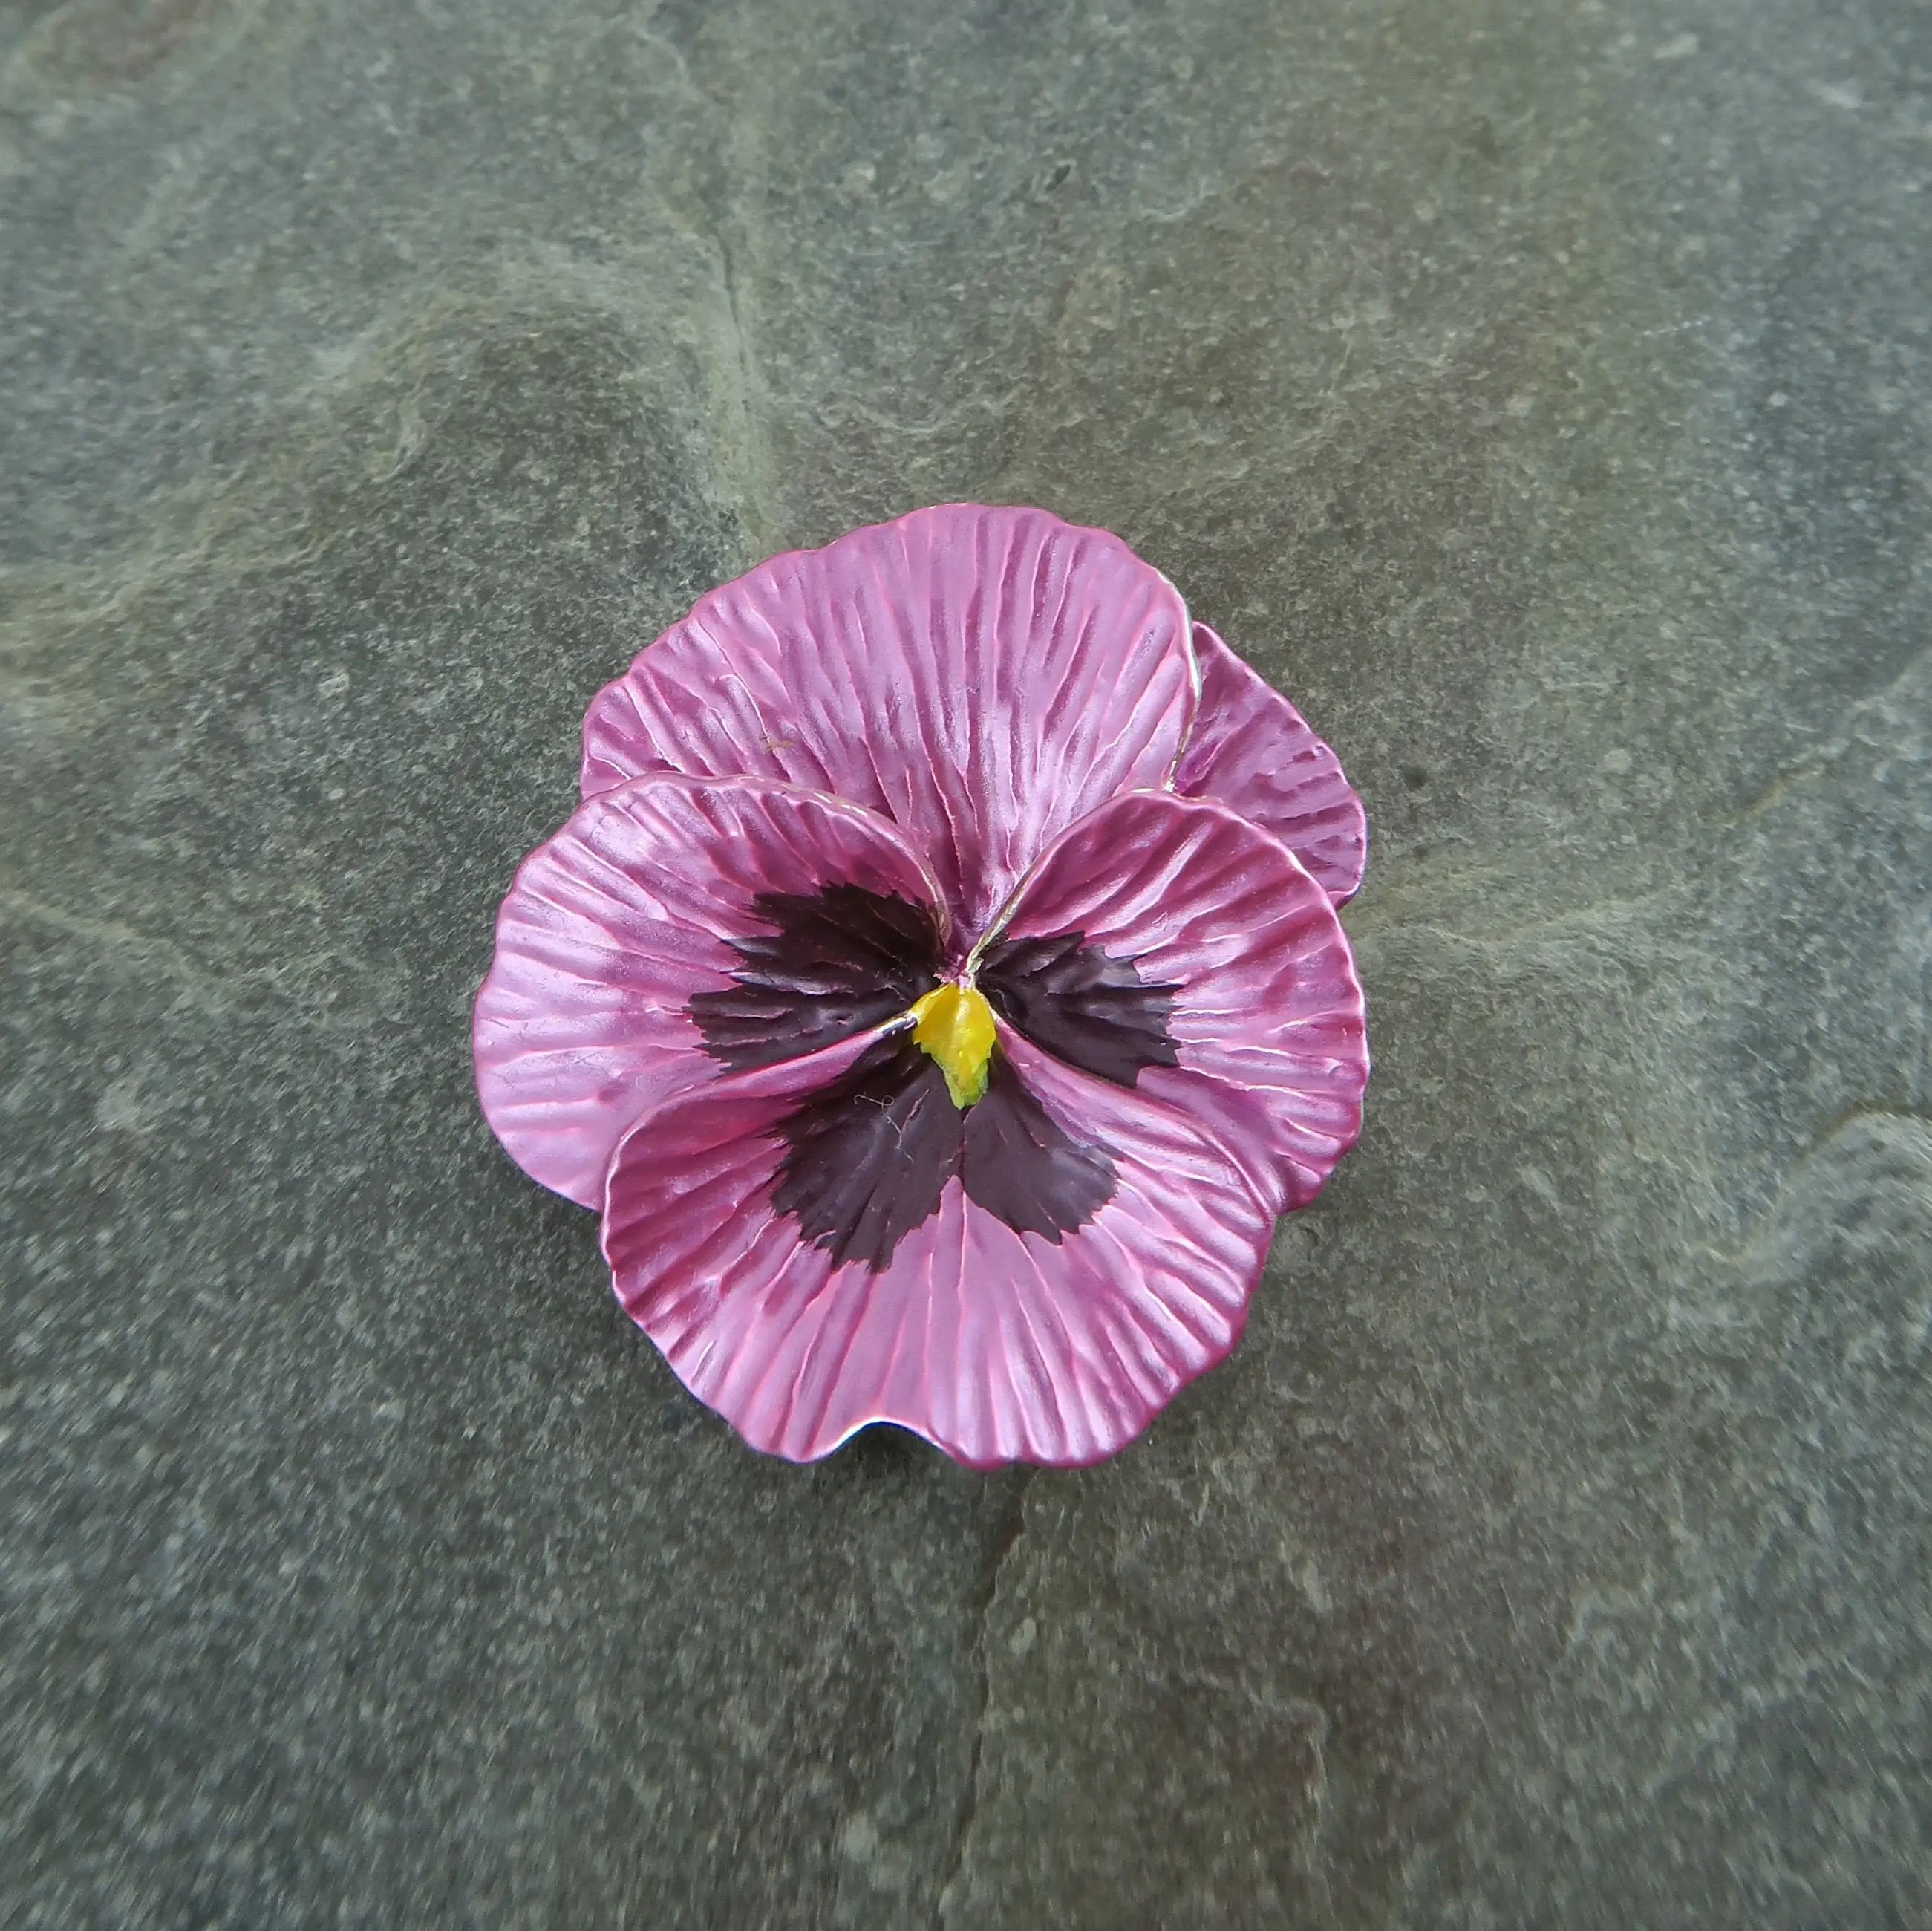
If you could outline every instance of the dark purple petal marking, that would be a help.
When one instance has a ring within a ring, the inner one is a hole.
[[[878,1041],[838,1080],[796,1107],[775,1131],[786,1149],[772,1192],[775,1209],[795,1216],[806,1239],[827,1251],[836,1265],[859,1261],[875,1274],[884,1271],[900,1241],[937,1212],[948,1181],[958,1176],[970,1201],[1018,1232],[1040,1233],[1054,1243],[1091,1218],[1114,1192],[1114,1164],[1101,1148],[1078,1143],[1048,1115],[1000,1052],[994,1053],[986,1096],[963,1113],[952,1102],[938,1064],[902,1032]]]
[[[1111,955],[1076,932],[1001,941],[988,950],[980,967],[976,981],[996,1012],[1028,1038],[1071,1066],[1130,1089],[1147,1067],[1175,1067],[1179,1059],[1167,1027],[1180,990],[1178,985],[1143,981],[1132,959]]]
[[[836,1263],[862,1261],[874,1272],[882,1271],[900,1240],[937,1211],[946,1185],[959,1170],[962,1116],[950,1096],[944,1073],[934,1060],[903,1033],[878,1041],[839,1080],[800,1104],[776,1129],[787,1149],[772,1193],[775,1209],[795,1215],[806,1239],[830,1252]]]
[[[1114,1162],[1100,1147],[1076,1143],[1054,1122],[1004,1054],[996,1050],[989,1066],[986,1095],[962,1116],[963,1128],[962,1179],[968,1198],[1018,1233],[1038,1233],[1054,1245],[1093,1218],[1114,1192]]]
[[[706,1051],[734,1071],[755,1068],[802,1056],[894,1018],[937,983],[940,944],[934,915],[929,908],[842,883],[805,893],[764,892],[752,902],[753,916],[772,929],[732,941],[745,966],[728,988],[693,996],[686,1010],[703,1035]]]

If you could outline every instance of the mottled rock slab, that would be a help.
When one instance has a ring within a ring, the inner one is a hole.
[[[0,5],[0,1917],[10,1923],[1878,1927],[1932,1920],[1932,20],[1911,2],[986,0],[15,0]],[[1352,908],[1378,1061],[1364,1143],[1317,1206],[1283,1230],[1245,1343],[1117,1462],[1084,1474],[969,1477],[902,1438],[868,1439],[808,1473],[758,1461],[689,1401],[610,1299],[589,1217],[535,1192],[494,1149],[470,1094],[466,1015],[514,860],[567,812],[587,697],[698,590],[766,552],[931,500],[1034,500],[1128,537],[1341,749],[1372,812],[1370,881]]]

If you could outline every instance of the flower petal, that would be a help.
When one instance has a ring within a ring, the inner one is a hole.
[[[1136,1092],[1166,1100],[1211,1125],[1256,1176],[1275,1173],[1291,1207],[1310,1200],[1358,1136],[1368,1066],[1362,994],[1346,935],[1323,890],[1283,846],[1220,804],[1144,791],[1113,800],[1061,836],[1022,887],[1000,932],[1000,947],[1022,952],[1030,941],[1072,936],[1082,951],[1128,964],[1145,991],[1158,994],[1163,1054],[1150,1047],[1145,999],[1128,1011],[1134,1030],[1121,1036]],[[1018,1021],[1049,1052],[1060,1041],[1047,994],[1040,1015]],[[1082,1010],[1078,1041],[1092,1071],[1105,1071],[1088,1039],[1100,1017],[1090,1007]],[[991,982],[987,993],[998,1011],[1001,996]]]
[[[1014,1135],[1014,1146],[996,1158],[973,1146],[974,1108],[965,1114],[962,1165],[876,1269],[860,1251],[843,1260],[794,1212],[777,1206],[788,1153],[785,1123],[853,1074],[880,1038],[847,1041],[804,1061],[728,1077],[672,1099],[628,1135],[611,1164],[602,1240],[620,1299],[694,1395],[724,1416],[756,1448],[799,1461],[817,1459],[865,1425],[890,1422],[913,1430],[973,1467],[1018,1461],[1082,1465],[1110,1454],[1139,1431],[1185,1382],[1223,1357],[1238,1336],[1273,1228],[1273,1208],[1217,1141],[1174,1108],[1059,1065],[1009,1031],[1000,1046],[1024,1103],[1012,1124],[983,1130]],[[1048,1139],[1105,1158],[1109,1191],[1078,1225],[1055,1233],[1015,1230],[1038,1203],[1004,1196],[1042,1120]],[[904,1182],[922,1194],[930,1180],[923,1156],[910,1161]]]
[[[928,863],[965,930],[975,929],[1056,833],[1120,790],[1166,782],[1192,714],[1194,673],[1185,610],[1173,586],[1115,537],[1034,510],[952,504],[850,533],[824,549],[779,555],[709,593],[594,700],[585,722],[581,782],[586,796],[649,770],[760,775],[846,797],[892,818]]]
[[[922,933],[929,960],[944,946],[935,884],[887,823],[844,800],[759,781],[658,774],[599,794],[525,860],[498,915],[495,958],[476,1000],[472,1040],[478,1088],[485,1116],[508,1152],[532,1179],[586,1206],[599,1206],[610,1153],[640,1113],[689,1081],[782,1055],[800,1055],[892,1017],[932,983],[932,973],[889,956],[894,940]]]
[[[1226,805],[1288,845],[1336,905],[1346,902],[1360,887],[1366,860],[1366,817],[1333,750],[1313,732],[1292,704],[1268,685],[1207,626],[1196,623],[1192,637],[1202,678],[1198,710],[1174,775],[1173,788],[1179,796],[1206,798]]]

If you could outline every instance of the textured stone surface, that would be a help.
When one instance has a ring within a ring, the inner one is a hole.
[[[0,1916],[10,1923],[1880,1926],[1931,1917],[1932,991],[1932,21],[1912,1],[1095,0],[12,0],[0,10]],[[514,859],[566,812],[587,695],[700,589],[770,550],[946,497],[1036,501],[1121,531],[1332,737],[1368,798],[1376,843],[1356,934],[1379,1062],[1365,1141],[1317,1207],[1283,1230],[1246,1341],[1118,1461],[1087,1474],[968,1477],[901,1438],[868,1439],[809,1473],[758,1461],[688,1402],[608,1296],[589,1217],[536,1193],[494,1151],[470,1093],[465,1016]]]

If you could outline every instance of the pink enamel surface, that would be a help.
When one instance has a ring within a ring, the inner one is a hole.
[[[728,941],[760,929],[751,903],[761,890],[800,892],[842,882],[932,904],[935,887],[888,824],[844,801],[754,780],[694,779],[658,774],[598,794],[526,859],[498,914],[494,960],[476,1001],[472,1036],[477,1086],[485,1116],[506,1149],[531,1178],[588,1206],[598,1206],[611,1152],[641,1112],[685,1085],[718,1073],[684,1009],[693,993],[724,987],[736,961]]]
[[[644,770],[752,773],[838,794],[890,817],[926,860],[965,930],[980,926],[1055,833],[1119,791],[1166,782],[1193,712],[1192,662],[1185,610],[1174,587],[1112,534],[1069,525],[1042,510],[951,504],[853,532],[823,549],[782,554],[710,593],[596,697],[585,720],[581,784],[586,797]]]
[[[1204,624],[1194,624],[1192,639],[1202,677],[1201,700],[1189,740],[1175,771],[1173,788],[1179,795],[1206,798],[1226,805],[1288,845],[1336,905],[1345,903],[1358,890],[1366,861],[1366,826],[1364,810],[1333,750],[1313,732],[1292,704],[1270,686]]]
[[[1358,1137],[1368,1066],[1363,997],[1348,941],[1325,893],[1286,849],[1222,806],[1152,791],[1118,797],[1064,834],[1021,888],[1004,935],[1017,938],[1078,932],[1112,956],[1132,959],[1142,981],[1178,987],[1167,1031],[1180,1051],[1178,1067],[1144,1068],[1135,1091],[1168,1102],[1212,1128],[1253,1173],[1275,1176],[1288,1206],[1306,1204]]]
[[[905,1237],[882,1272],[835,1266],[770,1205],[782,1149],[770,1133],[790,1101],[837,1077],[867,1042],[850,1041],[804,1060],[725,1078],[670,1100],[624,1140],[611,1166],[603,1241],[619,1299],[694,1395],[720,1413],[756,1448],[800,1461],[820,1458],[866,1425],[892,1422],[916,1431],[964,1464],[1086,1464],[1112,1452],[1138,1432],[1185,1383],[1224,1356],[1238,1338],[1271,1234],[1275,1210],[1210,1135],[1175,1109],[1071,1071],[1003,1029],[1000,1041],[1027,1085],[1066,1130],[1105,1146],[1116,1164],[1117,1191],[1090,1221],[1055,1244],[1012,1230],[970,1203],[955,1179],[932,1217]]]

